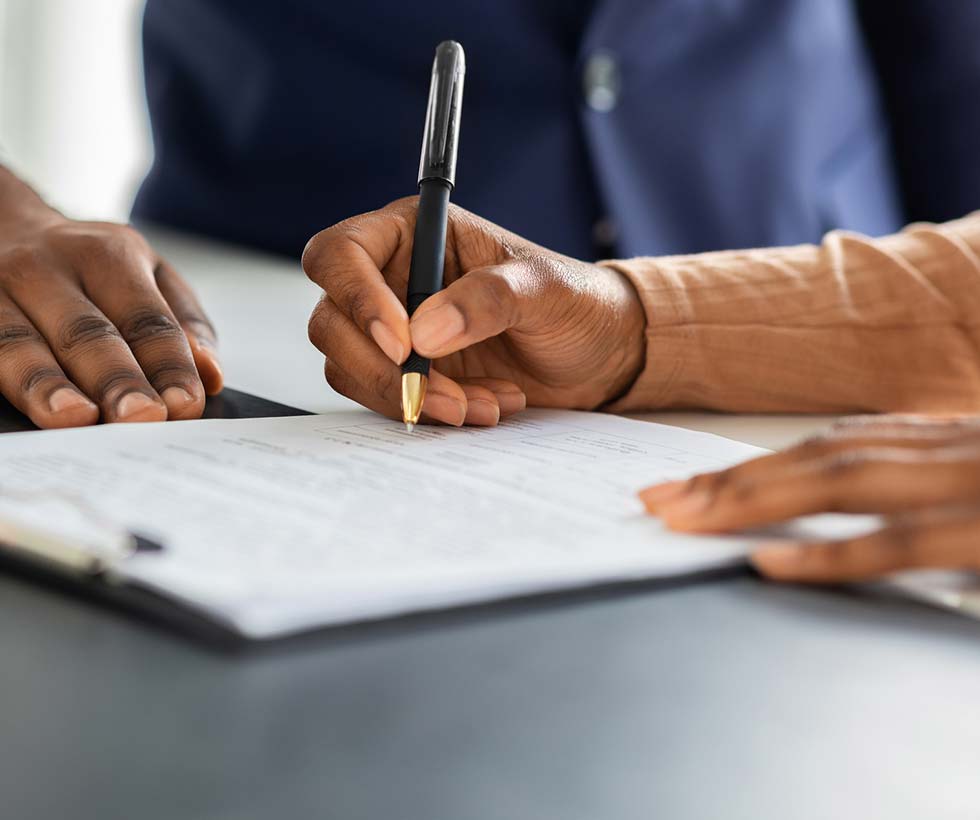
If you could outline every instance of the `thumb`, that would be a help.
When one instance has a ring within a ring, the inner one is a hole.
[[[509,263],[472,270],[421,304],[411,317],[410,333],[413,346],[418,353],[428,358],[439,358],[453,353],[501,333],[518,324],[521,318],[521,309],[528,299],[528,281],[526,267],[519,263]]]

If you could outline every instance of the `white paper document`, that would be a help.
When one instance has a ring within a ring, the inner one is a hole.
[[[642,510],[635,491],[652,483],[722,467],[764,451],[716,436],[602,414],[531,410],[492,429],[421,426],[409,435],[401,424],[364,412],[268,419],[211,420],[12,434],[0,438],[0,519],[76,538],[88,537],[106,522],[152,536],[166,547],[161,553],[139,553],[116,566],[118,578],[149,587],[250,638],[268,638],[316,627],[613,581],[678,575],[738,562],[755,537],[689,537],[668,532]]]

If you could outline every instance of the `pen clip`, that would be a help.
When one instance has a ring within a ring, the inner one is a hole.
[[[418,180],[419,184],[428,179],[440,179],[454,187],[465,64],[464,52],[460,44],[454,41],[443,41],[437,48],[433,65],[423,138]]]

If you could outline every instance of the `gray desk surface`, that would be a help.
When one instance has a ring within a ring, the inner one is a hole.
[[[0,810],[2,818],[183,818],[563,818],[975,818],[980,815],[980,627],[974,622],[907,602],[851,593],[777,587],[737,574],[693,584],[583,593],[328,632],[256,651],[224,654],[90,602],[0,574]],[[319,357],[306,351],[304,317],[316,296],[288,264],[159,233],[156,241],[204,292],[226,341],[230,383],[312,411],[348,407],[320,383]],[[774,446],[825,423],[820,419],[730,419],[690,414],[670,420]],[[246,328],[259,317],[269,331],[260,340]]]

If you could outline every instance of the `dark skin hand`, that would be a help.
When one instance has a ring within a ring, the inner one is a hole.
[[[877,513],[887,516],[885,527],[868,535],[840,541],[808,543],[791,542],[762,546],[751,557],[759,572],[775,580],[806,582],[836,582],[866,580],[898,570],[927,567],[980,570],[980,418],[943,419],[909,416],[853,418],[834,427],[829,434],[722,471],[647,488],[639,493],[649,512],[660,516],[669,528],[687,532],[725,532],[764,525],[818,512]]]
[[[337,391],[386,416],[400,418],[400,366],[413,347],[434,362],[423,410],[425,419],[445,423],[489,426],[527,406],[593,409],[621,395],[635,379],[643,363],[645,319],[639,299],[631,284],[619,272],[552,253],[455,206],[450,208],[445,269],[446,288],[423,303],[409,322],[405,307],[417,198],[412,197],[335,225],[312,238],[303,256],[304,270],[325,292],[309,323],[310,340],[326,355],[325,377]]]
[[[101,421],[153,421],[198,418],[204,410],[205,395],[220,391],[222,384],[214,331],[191,289],[134,229],[120,224],[72,221],[46,205],[31,189],[0,167],[0,393],[41,428],[83,426]]]

